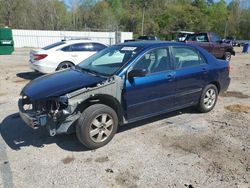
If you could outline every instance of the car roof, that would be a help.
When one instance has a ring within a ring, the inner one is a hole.
[[[67,44],[82,43],[97,43],[107,45],[103,43],[98,41],[94,41],[89,39],[76,39],[74,40],[66,40],[62,42],[65,42]]]
[[[125,46],[132,47],[130,46],[137,47],[142,47],[147,48],[161,46],[193,46],[193,45],[184,43],[182,42],[163,41],[131,41],[133,42],[129,42],[117,44],[117,46]]]
[[[81,42],[85,43],[86,42],[91,42],[89,41],[93,42],[91,40],[83,39],[79,40],[75,39],[76,40],[66,40],[62,42],[69,43],[76,43]]]

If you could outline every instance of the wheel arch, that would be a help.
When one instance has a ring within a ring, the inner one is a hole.
[[[73,61],[69,60],[65,60],[61,62],[57,65],[56,70],[57,71],[59,67],[62,63],[71,63],[74,67],[75,65],[75,63]]]
[[[218,91],[218,93],[220,93],[221,87],[219,82],[217,81],[213,81],[208,84],[210,84],[215,85]]]
[[[231,54],[231,55],[235,56],[235,51],[232,49],[228,48],[224,51],[226,52],[230,52]]]
[[[78,111],[82,112],[88,107],[94,104],[103,104],[108,106],[112,108],[117,114],[118,120],[120,125],[124,123],[124,111],[122,107],[122,104],[114,97],[110,95],[104,94],[97,94],[87,99],[80,104],[78,105],[77,110]]]

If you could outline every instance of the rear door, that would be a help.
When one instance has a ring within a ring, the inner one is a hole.
[[[208,79],[208,65],[204,57],[194,48],[193,47],[181,46],[177,47],[176,45],[176,47],[172,47],[172,53],[175,59],[175,67],[176,71],[175,78],[175,84],[176,88],[175,89],[176,93],[175,98],[175,105],[180,107],[196,103],[199,100],[202,90],[206,84]]]
[[[174,72],[172,63],[168,47],[162,47],[160,48],[152,49],[145,53],[133,66],[130,70],[135,69],[146,69],[149,73],[144,77],[136,77],[131,80],[126,79],[126,87],[125,96],[127,107],[127,113],[129,121],[134,121],[142,118],[160,113],[170,109],[174,107],[174,89],[175,85],[173,81],[174,81]]]

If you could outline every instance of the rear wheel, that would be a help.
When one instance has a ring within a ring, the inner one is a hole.
[[[57,68],[56,71],[65,69],[73,67],[75,65],[73,63],[66,61],[61,63],[60,63]]]
[[[229,52],[225,52],[223,59],[227,61],[230,61],[231,59],[231,53]]]
[[[87,108],[82,114],[77,123],[76,128],[76,134],[79,141],[88,148],[91,149],[95,149],[103,146],[110,142],[111,140],[114,136],[117,130],[118,124],[118,118],[116,113],[113,109],[106,105],[100,104],[94,104]]]
[[[200,98],[199,104],[198,105],[198,109],[199,111],[205,113],[203,112],[208,112],[212,110],[214,107],[217,101],[218,94],[218,90],[216,86],[212,84],[208,84],[210,85],[207,85],[204,89]]]

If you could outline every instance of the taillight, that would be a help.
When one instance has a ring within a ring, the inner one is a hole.
[[[34,55],[34,60],[40,60],[45,58],[49,55],[45,54],[34,54],[33,57]]]

